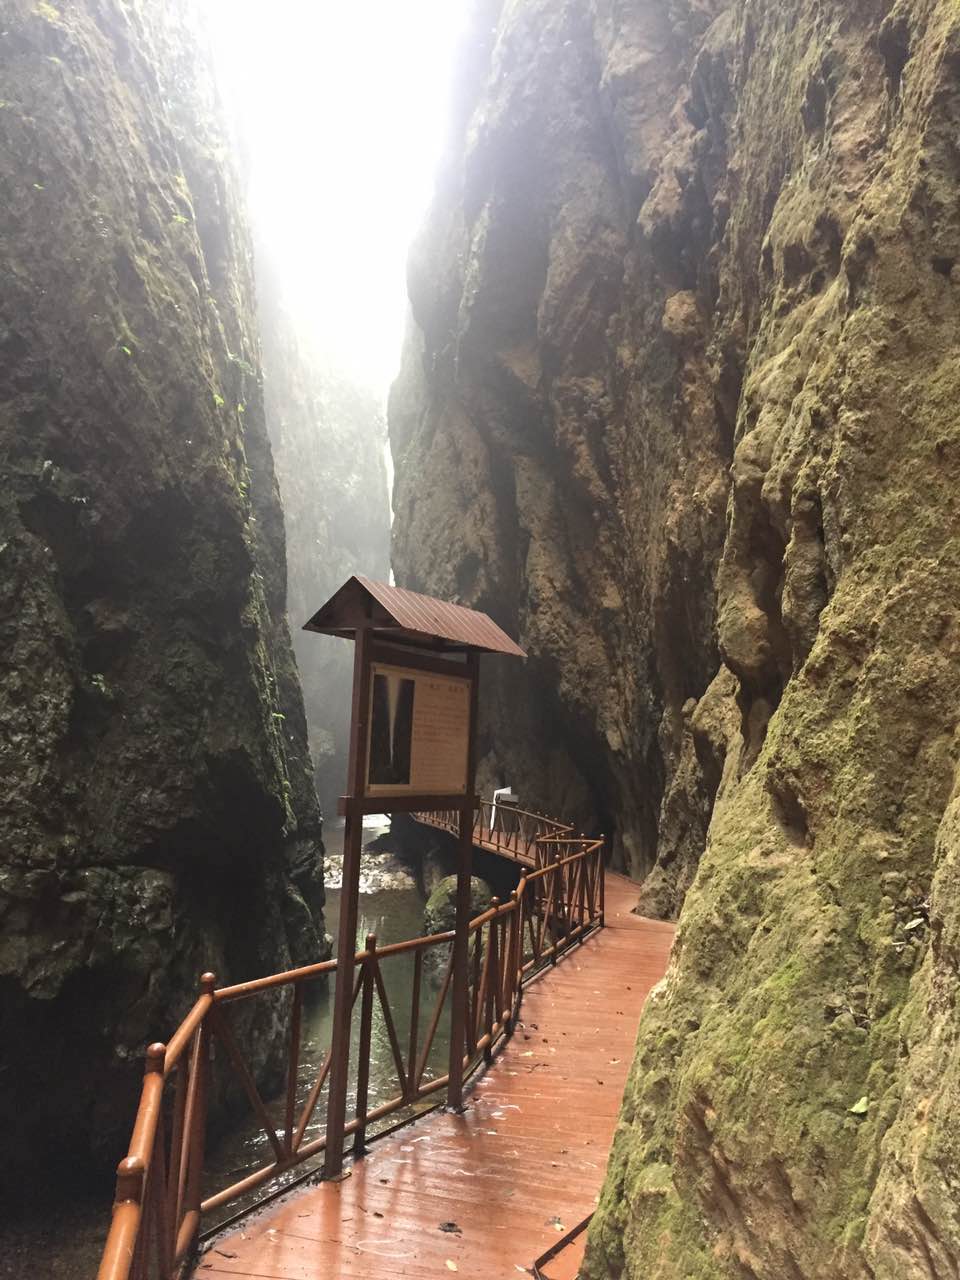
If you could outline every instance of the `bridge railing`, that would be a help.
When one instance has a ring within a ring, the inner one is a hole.
[[[572,826],[538,813],[517,808],[513,806],[483,801],[478,805],[472,834],[476,843],[504,856],[508,856],[532,866],[540,865],[541,841],[573,835]],[[455,834],[459,833],[460,810],[454,809],[446,811],[435,811],[413,814],[417,821]]]
[[[119,1165],[112,1221],[97,1280],[173,1280],[194,1248],[203,1222],[216,1210],[283,1176],[325,1149],[325,1137],[315,1118],[325,1098],[331,1056],[328,1050],[304,1096],[301,1062],[305,991],[338,968],[335,960],[217,989],[213,974],[203,975],[199,998],[168,1044],[148,1048],[141,1098],[127,1157]],[[524,982],[603,922],[603,841],[554,834],[538,838],[537,867],[526,872],[507,903],[493,900],[489,909],[470,922],[468,988],[463,1062],[466,1072],[491,1059],[496,1043],[513,1029]],[[447,1084],[447,1075],[434,1075],[430,1059],[452,990],[453,931],[379,947],[373,934],[354,958],[354,1026],[356,1067],[344,1130],[355,1154],[363,1153],[370,1127],[386,1117],[411,1109]],[[208,1111],[228,1065],[271,1149],[271,1160],[230,1185],[205,1191]],[[229,1007],[244,1000],[278,1000],[290,1000],[285,1083],[281,1096],[265,1101],[233,1023]],[[370,1071],[374,1037],[392,1065],[394,1093],[385,1101],[370,1106]],[[409,1006],[400,1011],[384,979],[384,968],[403,956],[414,965]],[[426,967],[443,976],[434,984],[425,972]]]

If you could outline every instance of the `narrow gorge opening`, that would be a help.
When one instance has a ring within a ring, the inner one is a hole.
[[[217,82],[241,178],[252,241],[267,427],[283,509],[287,567],[287,614],[302,688],[318,795],[331,835],[337,828],[336,803],[344,788],[349,720],[350,646],[321,646],[301,631],[306,619],[353,572],[384,582],[390,579],[390,492],[393,464],[387,440],[387,395],[398,370],[407,312],[406,267],[407,249],[426,212],[439,151],[445,137],[454,53],[466,6],[421,0],[407,10],[382,2],[370,7],[305,5],[298,0],[282,0],[268,12],[254,0],[202,0],[202,16],[209,32]]]
[[[152,1279],[207,1275],[517,1275],[595,1279],[680,1276],[693,1280],[932,1280],[960,1275],[957,956],[960,951],[960,525],[960,11],[955,0],[369,0],[0,0],[0,1133],[0,1274]],[[412,794],[418,680],[431,678],[433,790]],[[265,1216],[197,1247],[252,1195],[284,1192]],[[327,601],[337,622],[303,630]]]

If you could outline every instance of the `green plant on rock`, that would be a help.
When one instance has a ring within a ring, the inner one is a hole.
[[[256,371],[247,361],[233,353],[228,351],[227,356],[228,361],[238,367],[241,371],[249,376],[255,376]]]

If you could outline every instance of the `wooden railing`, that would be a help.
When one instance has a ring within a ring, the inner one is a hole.
[[[128,1154],[118,1168],[113,1217],[97,1280],[169,1280],[181,1274],[197,1241],[204,1216],[285,1174],[325,1149],[325,1136],[306,1136],[327,1082],[331,1057],[328,1050],[304,1099],[298,1093],[305,990],[338,968],[333,960],[218,989],[213,974],[204,974],[198,1000],[168,1043],[149,1046],[143,1086]],[[513,1029],[525,980],[603,923],[603,841],[552,834],[538,836],[537,868],[527,871],[507,902],[496,901],[469,924],[469,974],[463,1063],[468,1072],[491,1058],[496,1043]],[[354,1033],[357,1038],[354,1114],[343,1126],[355,1154],[363,1154],[371,1124],[411,1108],[447,1085],[447,1075],[431,1075],[431,1052],[451,989],[453,931],[379,947],[372,933],[354,959]],[[228,1065],[271,1149],[272,1159],[236,1182],[203,1195],[208,1111],[221,1068]],[[229,1006],[251,999],[274,999],[287,992],[290,1004],[285,1089],[282,1094],[282,1120],[272,1117],[230,1020]],[[375,1007],[390,1050],[396,1091],[388,1101],[369,1107],[370,1069]],[[409,1011],[401,1038],[382,969],[393,957],[412,956],[414,968]],[[441,978],[433,1000],[423,998],[427,957],[436,952]]]
[[[483,800],[478,807],[474,822],[473,835],[475,843],[493,852],[510,857],[532,867],[542,865],[544,853],[543,842],[558,837],[570,837],[574,834],[572,826],[537,813]],[[455,835],[459,833],[460,812],[455,809],[417,813],[412,816],[419,822],[448,832]]]

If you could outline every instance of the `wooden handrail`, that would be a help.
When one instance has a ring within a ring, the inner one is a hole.
[[[168,1076],[176,1065],[184,1049],[188,1046],[195,1032],[207,1015],[214,1000],[215,975],[206,972],[201,978],[202,994],[167,1044],[164,1059],[164,1075]]]
[[[230,1001],[243,998],[274,987],[297,981],[303,981],[335,972],[337,965],[336,960],[329,960],[296,969],[220,988],[213,995],[217,1002]]]
[[[324,1150],[325,1137],[304,1138],[326,1084],[332,1055],[327,1052],[298,1117],[296,1100],[304,983],[337,971],[333,960],[218,988],[213,974],[203,974],[199,997],[166,1045],[153,1043],[147,1051],[144,1079],[128,1154],[118,1167],[113,1214],[97,1280],[172,1280],[197,1242],[203,1216],[278,1177]],[[463,1062],[465,1072],[483,1065],[515,1024],[524,984],[540,969],[602,924],[604,840],[573,836],[569,825],[513,809],[531,822],[533,835],[499,850],[525,865],[520,881],[507,903],[496,900],[469,923],[470,968]],[[427,1077],[430,1055],[451,987],[453,930],[379,947],[373,934],[354,956],[353,1002],[361,1001],[355,1116],[344,1124],[344,1134],[362,1155],[372,1124],[415,1105],[447,1085],[448,1076]],[[231,1066],[271,1147],[274,1161],[200,1200],[214,1040],[221,1042],[218,1069]],[[289,987],[293,997],[282,1121],[275,1127],[227,1015],[230,1003]],[[370,1108],[368,1094],[373,1018],[382,1019],[397,1084],[397,1095]],[[403,955],[413,955],[415,968],[408,1019],[399,1024],[382,975],[382,964]],[[420,1040],[423,961],[428,950],[445,947],[451,951]],[[483,848],[490,833],[481,809],[474,835]],[[431,825],[444,827],[444,814],[430,815]]]

